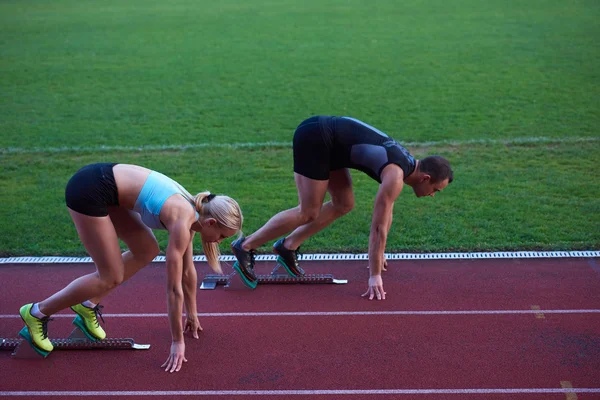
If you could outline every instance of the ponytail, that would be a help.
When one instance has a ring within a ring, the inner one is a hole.
[[[204,207],[203,205],[207,203],[215,197],[217,196],[212,194],[208,191],[204,191],[206,192],[201,192],[192,198],[194,205],[195,208],[198,212],[201,218],[202,217],[204,216]]]
[[[219,225],[241,232],[243,223],[243,216],[238,203],[233,199],[227,196],[221,195],[215,195],[207,191],[199,193],[191,198],[195,208],[199,214],[199,218],[210,217],[215,219]],[[222,274],[222,270],[219,259],[221,253],[219,247],[218,243],[209,243],[202,241],[203,250],[210,268],[217,273]]]

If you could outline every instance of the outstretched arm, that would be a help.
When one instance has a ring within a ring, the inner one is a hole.
[[[167,248],[166,260],[167,268],[167,299],[169,319],[172,337],[172,343],[169,357],[162,367],[166,366],[166,371],[179,371],[183,362],[187,361],[185,358],[185,345],[183,336],[182,319],[183,298],[184,298],[182,285],[183,265],[183,256],[189,244],[190,238],[189,224],[183,220],[179,220],[168,226],[169,230],[169,242]]]
[[[198,320],[197,311],[196,291],[197,285],[197,272],[193,260],[193,244],[194,232],[192,231],[190,235],[190,240],[183,258],[183,274],[182,283],[184,298],[184,305],[186,313],[186,317],[184,327],[184,332],[191,331],[193,337],[199,339],[198,332],[203,330]]]
[[[385,295],[381,275],[385,260],[384,255],[388,232],[391,226],[394,202],[401,192],[403,187],[403,172],[397,165],[388,165],[382,173],[382,182],[376,196],[369,239],[369,266],[370,270],[369,289],[363,296],[369,295],[370,300],[376,297],[378,299],[385,299]]]

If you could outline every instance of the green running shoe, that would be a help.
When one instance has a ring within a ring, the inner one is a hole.
[[[51,319],[47,317],[41,319],[37,318],[30,313],[32,307],[34,303],[24,305],[20,309],[20,315],[26,326],[32,344],[40,350],[47,352],[51,352],[54,348],[51,342],[48,338],[47,325]]]
[[[104,306],[97,305],[93,309],[80,304],[76,304],[70,308],[79,316],[74,319],[73,324],[80,328],[91,340],[102,340],[106,338],[106,333],[100,325],[98,320],[98,316],[104,321],[102,317],[101,310]]]

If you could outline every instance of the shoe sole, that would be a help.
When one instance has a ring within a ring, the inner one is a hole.
[[[288,267],[288,266],[283,258],[279,255],[278,254],[277,263],[284,267],[289,276],[296,278],[298,277],[302,277],[306,274],[301,274],[294,270]]]
[[[25,328],[24,326],[19,333],[19,335],[25,339],[33,349],[34,351],[45,358],[49,355],[51,351],[48,351],[40,348],[36,345],[31,336],[29,330],[29,328],[26,324]]]
[[[249,287],[250,288],[255,289],[257,285],[258,281],[253,281],[247,278],[240,267],[238,262],[236,261],[233,266],[233,268],[237,271],[245,285]]]

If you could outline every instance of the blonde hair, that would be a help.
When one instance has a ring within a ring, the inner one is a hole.
[[[207,191],[198,194],[190,199],[193,203],[200,216],[199,219],[204,218],[214,218],[220,226],[235,230],[241,234],[243,222],[243,215],[239,205],[233,198],[223,195],[214,195]],[[222,273],[222,269],[219,261],[220,251],[218,243],[209,243],[202,241],[202,247],[208,263],[212,270],[218,273]]]

